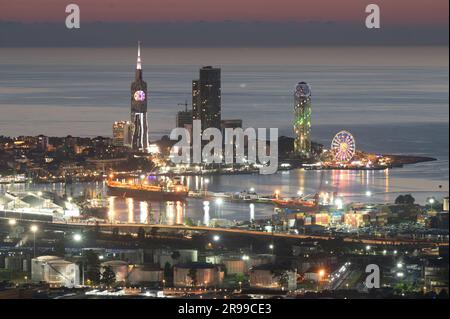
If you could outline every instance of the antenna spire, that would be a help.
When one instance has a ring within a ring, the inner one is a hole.
[[[141,41],[138,41],[138,48],[137,63],[136,69],[140,70],[142,69],[141,58],[140,54],[141,48]]]

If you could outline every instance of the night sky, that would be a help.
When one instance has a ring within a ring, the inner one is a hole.
[[[448,0],[379,0],[375,1],[347,0],[332,1],[328,0],[228,0],[224,1],[198,0],[108,0],[78,0],[73,2],[80,6],[82,13],[82,17],[85,22],[100,21],[149,22],[160,21],[221,21],[225,20],[244,21],[254,20],[263,21],[318,21],[359,22],[363,16],[365,6],[370,3],[376,3],[381,7],[383,15],[383,23],[390,24],[415,25],[420,24],[445,24],[448,20]],[[70,1],[50,0],[17,0],[11,1],[1,0],[0,18],[4,21],[39,22],[50,22],[65,21],[64,8]]]
[[[138,40],[143,40],[147,46],[162,47],[178,46],[182,47],[259,46],[271,47],[317,45],[448,45],[448,0],[381,0],[373,1],[351,0],[220,0],[81,0],[73,1],[81,7],[81,29],[67,30],[64,23],[66,17],[65,6],[72,1],[50,0],[16,0],[12,1],[0,0],[0,47],[37,46],[98,46],[128,46]],[[373,2],[381,7],[381,29],[366,29],[365,24],[365,6]]]

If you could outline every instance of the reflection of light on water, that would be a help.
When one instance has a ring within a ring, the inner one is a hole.
[[[108,217],[110,221],[114,221],[115,219],[115,197],[112,197],[112,196],[108,198]]]
[[[305,186],[304,188],[305,180],[305,174],[304,170],[301,170],[299,173],[299,188],[298,193],[304,194],[305,192]],[[321,173],[322,175],[322,172]]]
[[[203,205],[204,215],[203,221],[204,225],[208,226],[210,222],[209,206],[209,202],[207,201],[203,202],[204,206]]]
[[[133,223],[134,219],[134,202],[132,198],[127,198],[126,201],[127,201],[128,215],[128,221],[129,223]]]
[[[176,224],[182,225],[184,222],[184,209],[183,205],[185,205],[179,201],[177,201],[176,204]]]
[[[389,191],[389,169],[385,169],[385,193],[388,193]]]
[[[174,202],[167,202],[166,207],[166,224],[169,225],[174,225],[175,223],[175,215],[174,206]]]
[[[195,178],[195,190],[199,190],[200,189],[199,182],[200,184],[200,179],[198,175],[196,175]]]
[[[254,208],[255,208],[253,203],[251,203],[249,204],[250,212],[250,221],[255,220],[255,213]]]
[[[148,203],[144,201],[141,201],[140,204],[140,223],[146,223],[148,218]]]

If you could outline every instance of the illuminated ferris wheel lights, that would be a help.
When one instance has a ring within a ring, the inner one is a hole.
[[[355,140],[352,134],[347,131],[339,131],[334,137],[331,144],[331,150],[333,154],[336,161],[342,162],[346,162],[350,161],[353,157],[356,151]]]

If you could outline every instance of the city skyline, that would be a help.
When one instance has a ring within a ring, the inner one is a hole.
[[[70,5],[72,14],[61,0],[0,0],[0,247],[0,299],[112,299],[143,299],[170,314],[203,316],[278,315],[289,303],[298,308],[304,299],[433,299],[449,299],[449,79],[448,0],[380,0],[370,5],[359,0],[240,0],[218,1],[196,0],[80,0]]]

